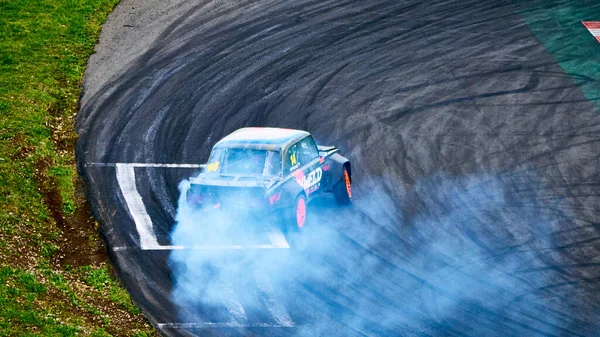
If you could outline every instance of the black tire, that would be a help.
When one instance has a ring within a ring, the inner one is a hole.
[[[341,205],[347,205],[351,203],[352,197],[351,181],[350,174],[345,166],[343,169],[342,178],[335,185],[333,189],[334,196],[337,203]]]

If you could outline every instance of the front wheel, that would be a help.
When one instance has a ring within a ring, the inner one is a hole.
[[[350,175],[347,168],[345,166],[343,169],[343,178],[339,181],[335,185],[333,190],[335,199],[338,204],[342,205],[346,205],[350,203],[352,199],[352,193],[351,180]]]

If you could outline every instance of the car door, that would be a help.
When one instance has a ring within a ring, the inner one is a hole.
[[[307,136],[297,143],[297,147],[298,155],[303,166],[304,177],[301,184],[306,194],[309,199],[319,192],[327,186],[327,173],[324,169],[325,161],[319,156],[319,152],[315,142],[311,136]]]

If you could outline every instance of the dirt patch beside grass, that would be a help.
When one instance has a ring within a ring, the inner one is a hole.
[[[61,201],[60,185],[57,178],[48,174],[49,164],[41,160],[36,167],[36,178],[42,198],[44,204],[49,211],[57,227],[60,231],[60,235],[56,240],[57,247],[51,256],[54,263],[66,267],[77,267],[106,262],[108,258],[104,241],[97,235],[98,225],[93,216],[85,197],[85,187],[82,179],[78,177],[75,189],[75,210],[72,215],[66,215],[63,210],[63,205]]]

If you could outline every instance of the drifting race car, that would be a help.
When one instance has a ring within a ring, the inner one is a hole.
[[[285,229],[299,230],[305,225],[308,212],[308,203],[321,193],[332,192],[338,204],[349,204],[352,198],[351,177],[351,166],[349,160],[338,153],[338,149],[333,146],[317,146],[311,135],[306,131],[276,128],[255,128],[241,128],[230,134],[214,145],[208,161],[198,175],[189,179],[190,185],[187,195],[187,204],[195,208],[226,210],[230,214],[243,213],[263,218],[267,215],[273,215],[278,222],[286,225]]]

